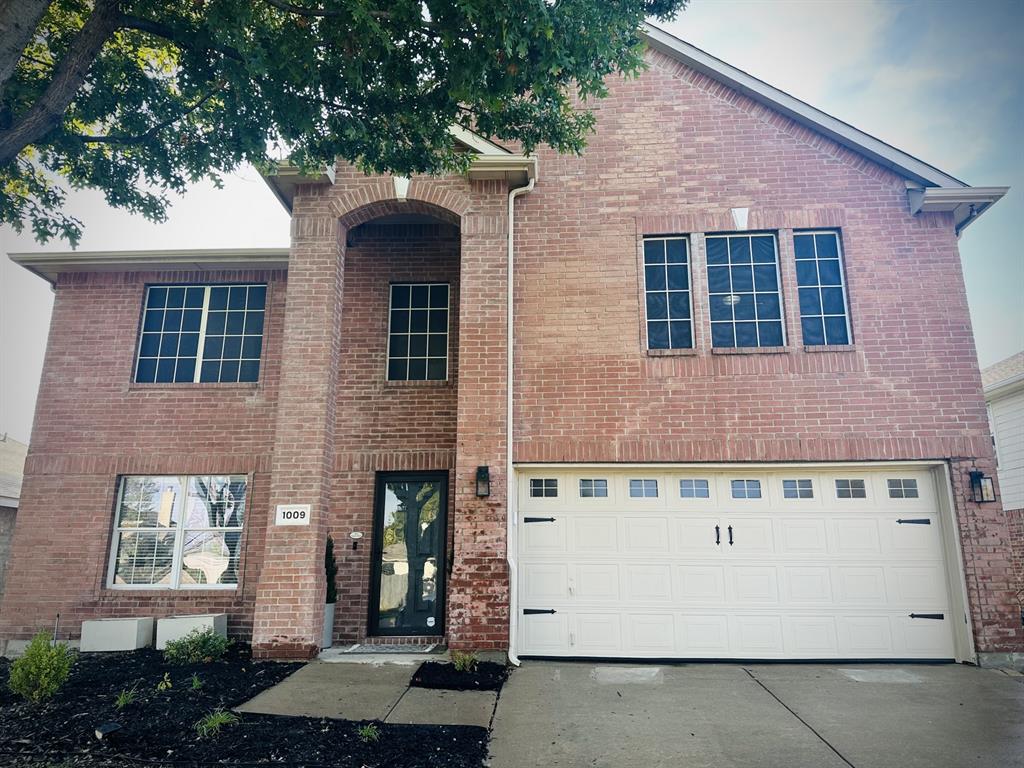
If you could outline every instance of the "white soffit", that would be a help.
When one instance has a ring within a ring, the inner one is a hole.
[[[11,260],[53,284],[60,273],[85,272],[176,271],[241,270],[256,270],[287,269],[289,251],[285,248],[219,249],[183,250],[65,252],[43,253],[9,253]]]

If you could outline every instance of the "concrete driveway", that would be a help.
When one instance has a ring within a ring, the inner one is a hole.
[[[671,666],[544,662],[526,662],[511,677],[501,693],[493,723],[491,768],[528,768],[532,766],[563,766],[575,768],[856,768],[1008,768],[1024,765],[1024,683],[1001,672],[954,665],[675,665]]]

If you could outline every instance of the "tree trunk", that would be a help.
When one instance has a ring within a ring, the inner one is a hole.
[[[66,54],[55,69],[51,81],[36,103],[7,130],[0,130],[0,166],[5,166],[14,160],[22,150],[45,136],[58,126],[66,109],[81,86],[94,60],[120,21],[120,0],[95,0],[93,11],[78,34],[72,42]],[[16,3],[20,0],[9,0]]]
[[[0,0],[0,101],[8,83],[23,52],[30,41],[45,11],[52,0]]]

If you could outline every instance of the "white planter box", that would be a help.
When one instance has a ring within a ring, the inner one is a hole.
[[[125,618],[90,620],[83,621],[81,630],[80,651],[87,652],[129,651],[149,647],[153,644],[154,620],[151,616],[142,618]]]
[[[157,620],[156,641],[157,650],[163,650],[169,640],[179,640],[195,629],[213,629],[215,633],[225,638],[227,637],[227,614],[208,614],[206,615],[192,615],[164,617]]]

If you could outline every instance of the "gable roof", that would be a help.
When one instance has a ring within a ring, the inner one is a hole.
[[[842,121],[731,65],[655,26],[644,22],[641,33],[650,47],[698,72],[719,82],[892,171],[921,188],[908,190],[911,213],[944,211],[952,212],[958,233],[1007,192],[1008,187],[974,187],[903,151]]]
[[[986,368],[981,371],[982,381],[986,396],[990,397],[996,394],[1008,393],[1007,389],[1019,384],[1024,384],[1024,350]]]

